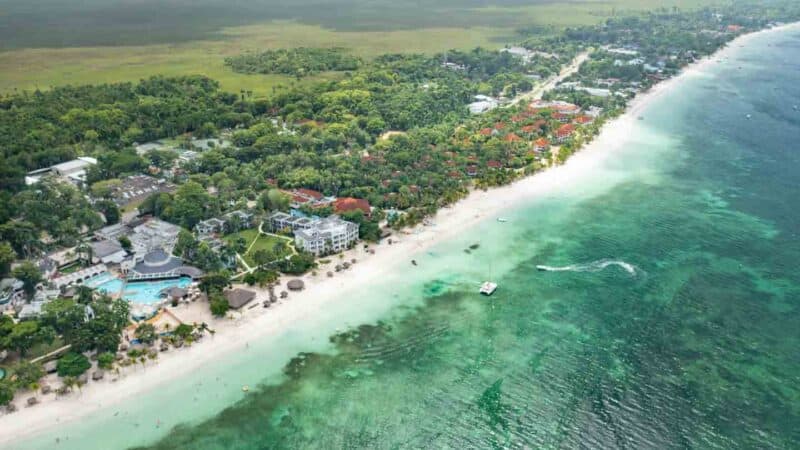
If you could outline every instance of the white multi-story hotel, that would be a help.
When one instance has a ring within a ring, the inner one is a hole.
[[[348,249],[359,239],[359,225],[342,219],[337,214],[322,219],[292,216],[282,212],[273,212],[265,221],[271,230],[276,231],[291,229],[295,237],[295,248],[306,251],[318,256],[342,251]]]
[[[359,225],[355,223],[346,221],[334,215],[314,222],[312,226],[306,229],[300,229],[295,232],[295,246],[299,249],[309,252],[317,256],[343,251],[349,248],[357,241],[359,234]]]

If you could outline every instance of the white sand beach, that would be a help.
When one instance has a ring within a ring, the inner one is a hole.
[[[8,445],[11,441],[32,436],[125,401],[135,401],[136,396],[154,390],[216,360],[222,355],[244,350],[247,342],[276,336],[296,326],[306,317],[322,309],[334,308],[336,303],[349,301],[339,293],[349,286],[364,285],[407,266],[414,255],[438,243],[451,239],[481,221],[498,217],[502,211],[524,202],[552,193],[589,174],[602,162],[612,157],[638,121],[638,117],[652,101],[662,96],[677,93],[682,78],[701,72],[706,66],[726,57],[729,50],[743,44],[756,35],[750,34],[736,39],[726,49],[687,68],[682,75],[661,83],[632,102],[625,114],[605,125],[599,136],[562,166],[555,167],[507,186],[485,191],[475,191],[454,206],[440,210],[432,220],[436,227],[420,225],[409,233],[395,233],[392,244],[369,245],[376,252],[372,255],[361,246],[346,253],[344,260],[358,259],[354,266],[330,278],[325,275],[339,260],[335,255],[328,266],[320,268],[317,276],[303,276],[307,288],[268,308],[245,308],[238,319],[208,319],[209,326],[217,331],[213,338],[206,338],[193,346],[163,353],[156,362],[149,362],[146,368],[126,369],[119,376],[107,374],[103,381],[91,382],[81,390],[59,398],[52,394],[38,396],[41,403],[29,408],[24,403],[30,395],[20,394],[16,400],[18,411],[0,417],[0,447]],[[259,290],[256,302],[260,302],[269,296],[265,290]],[[180,306],[175,312],[180,316],[182,311]],[[779,28],[799,27],[795,24]],[[207,307],[196,303],[193,307]],[[283,286],[289,278],[283,277]]]

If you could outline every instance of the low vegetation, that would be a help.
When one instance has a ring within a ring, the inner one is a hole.
[[[260,53],[249,53],[225,58],[225,64],[235,72],[244,73],[277,74],[290,75],[299,78],[327,71],[347,71],[356,70],[362,63],[361,59],[351,55],[344,48],[316,48],[298,47],[300,48],[268,50]]]

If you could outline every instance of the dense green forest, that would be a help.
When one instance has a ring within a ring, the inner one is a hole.
[[[355,70],[364,62],[359,58],[348,54],[347,50],[342,48],[314,48],[298,47],[300,48],[268,50],[260,53],[248,53],[226,58],[224,63],[234,71],[242,73],[281,74],[291,75],[299,78],[325,71],[350,71]]]

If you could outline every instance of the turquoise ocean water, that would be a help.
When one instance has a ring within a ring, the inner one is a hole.
[[[28,442],[19,442],[19,448],[271,449],[280,448],[800,448],[800,153],[800,83],[800,31],[764,34],[730,53],[730,58],[680,82],[680,88],[652,103],[618,150],[568,187],[503,213],[507,224],[490,220],[416,257],[419,265],[341,295],[351,297],[348,306],[309,318],[304,327],[226,357],[223,362],[168,385],[132,404],[113,408]],[[491,300],[476,295],[476,282],[493,278],[501,287]],[[243,383],[252,386],[249,394],[241,393]]]

